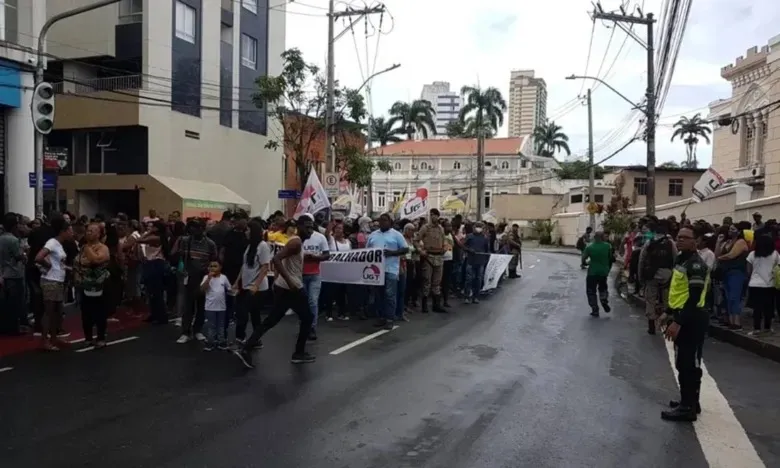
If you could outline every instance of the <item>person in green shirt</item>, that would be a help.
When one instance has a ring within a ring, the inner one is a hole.
[[[582,261],[584,265],[587,260],[590,260],[587,271],[586,286],[586,292],[588,303],[592,311],[590,316],[599,317],[599,301],[605,313],[609,313],[611,310],[608,300],[608,285],[607,278],[610,271],[614,258],[612,245],[604,239],[604,232],[597,232],[594,236],[593,242],[587,245],[583,251],[582,256]],[[597,291],[599,300],[597,301]]]

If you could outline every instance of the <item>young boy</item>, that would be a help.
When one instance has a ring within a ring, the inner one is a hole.
[[[200,286],[205,295],[205,316],[206,322],[205,327],[206,343],[203,351],[212,351],[215,345],[222,350],[227,350],[227,338],[225,333],[227,317],[227,304],[226,297],[227,293],[231,291],[231,286],[227,277],[221,273],[221,264],[215,260],[209,263],[209,270],[207,275],[203,279]]]

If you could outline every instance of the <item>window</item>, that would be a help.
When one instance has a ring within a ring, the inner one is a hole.
[[[393,166],[394,170],[400,170],[402,167],[401,163],[399,162],[395,162]]]
[[[604,201],[604,195],[602,194],[596,194],[595,197],[595,202],[598,203],[603,203]]]
[[[257,14],[258,9],[257,0],[242,0],[242,6],[247,10],[253,13]]]
[[[121,0],[119,7],[119,18],[123,20],[124,23],[139,22],[143,20],[143,0]]]
[[[642,196],[648,195],[647,194],[647,179],[645,178],[635,178],[634,181],[634,189],[637,193],[637,195]]]
[[[766,138],[767,137],[768,129],[768,125],[766,121],[767,120],[764,120],[761,125],[762,125],[762,131],[761,129],[762,134],[762,138]]]
[[[393,191],[393,199],[392,197],[393,204],[394,204],[401,199],[401,192],[399,191]]]
[[[748,126],[746,129],[746,138],[747,140],[751,140],[753,138],[754,132],[753,128],[752,126]]]
[[[426,162],[422,162],[420,165],[420,169],[423,170],[428,170],[429,168],[428,163]]]
[[[484,167],[488,168],[492,167],[492,163],[489,161],[485,161],[484,166]]]
[[[570,203],[573,204],[578,203],[582,203],[583,201],[583,195],[581,194],[577,194],[575,195],[571,195],[570,198]]]
[[[508,161],[502,161],[500,167],[503,170],[508,170],[510,166],[510,165]]]
[[[229,44],[233,45],[233,28],[223,23],[221,26],[221,31],[220,38],[223,43]]]
[[[458,170],[461,169],[461,163],[457,161],[453,163],[453,168],[454,170]]]
[[[242,34],[241,39],[241,64],[246,67],[253,69],[256,69],[257,61],[257,40],[245,34]]]
[[[521,159],[520,167],[522,168],[526,168],[527,166],[527,160],[525,159]]]
[[[176,16],[175,20],[176,28],[176,37],[194,44],[196,37],[196,10],[193,8],[180,1],[177,1],[176,6]]]
[[[668,191],[668,195],[678,197],[683,195],[683,179],[669,179]]]
[[[378,192],[377,195],[377,207],[382,208],[386,207],[385,206],[386,202],[385,192]]]
[[[17,0],[0,0],[0,40],[15,42],[18,40],[18,23]]]
[[[489,210],[491,209],[492,201],[492,195],[491,191],[485,191],[484,194],[484,200],[483,202],[484,210]]]

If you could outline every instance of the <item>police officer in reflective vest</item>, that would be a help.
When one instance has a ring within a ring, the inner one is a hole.
[[[708,316],[704,309],[705,301],[708,292],[710,278],[708,268],[697,252],[697,237],[692,228],[681,228],[677,237],[677,246],[679,253],[676,259],[669,290],[667,311],[658,323],[667,325],[664,331],[665,338],[675,343],[675,360],[680,390],[680,401],[670,401],[670,410],[662,411],[661,415],[663,419],[673,421],[695,421],[701,411],[699,396],[702,374],[701,365],[702,349],[709,321]]]

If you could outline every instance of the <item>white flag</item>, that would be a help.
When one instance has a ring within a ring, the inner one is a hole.
[[[413,219],[427,216],[430,208],[429,199],[429,189],[430,185],[427,181],[423,186],[419,187],[414,193],[407,195],[406,200],[403,202],[399,211],[399,215],[401,219]]]
[[[701,202],[709,196],[721,186],[726,181],[711,167],[701,175],[700,179],[696,182],[692,188],[693,198],[695,202]]]
[[[296,219],[302,214],[309,213],[313,214],[328,208],[331,206],[328,197],[327,192],[321,183],[315,171],[311,170],[305,187],[298,204],[293,218]]]
[[[268,220],[271,214],[270,211],[270,201],[267,201],[263,212],[261,216],[263,220]]]

